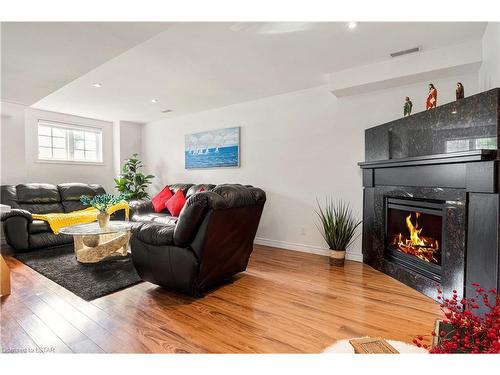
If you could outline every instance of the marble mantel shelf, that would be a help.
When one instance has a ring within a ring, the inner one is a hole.
[[[459,152],[440,154],[394,159],[359,162],[358,164],[362,169],[385,168],[407,166],[423,165],[442,164],[457,163],[495,160],[497,155],[497,150],[485,149],[481,149],[479,150],[475,150]]]

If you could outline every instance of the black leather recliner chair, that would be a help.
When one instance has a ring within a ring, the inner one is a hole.
[[[266,199],[265,191],[249,186],[225,184],[216,186],[211,190],[190,195],[179,217],[172,217],[146,221],[134,224],[132,230],[131,247],[133,263],[142,279],[173,290],[195,296],[246,269],[250,255],[253,249],[253,243]],[[147,201],[131,202],[132,212],[135,221],[141,216],[152,214]],[[172,185],[171,189],[183,188],[186,192],[194,185],[182,185]],[[194,186],[194,191],[199,190],[199,184]]]
[[[60,234],[55,235],[47,222],[33,219],[31,214],[60,213],[69,212],[86,208],[79,200],[82,195],[95,196],[106,192],[99,184],[66,183],[57,185],[38,183],[29,183],[16,185],[2,185],[0,192],[1,203],[11,207],[11,211],[3,214],[1,218],[7,243],[17,252],[54,247],[73,243],[72,236]]]

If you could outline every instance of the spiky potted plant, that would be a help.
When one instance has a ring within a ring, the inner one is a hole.
[[[331,198],[327,198],[323,207],[318,201],[318,209],[316,212],[320,220],[320,224],[318,224],[318,229],[329,247],[330,251],[329,261],[331,265],[340,266],[344,265],[346,250],[352,243],[356,237],[357,228],[361,224],[361,220],[357,220],[352,210],[348,204],[342,201],[334,202]]]

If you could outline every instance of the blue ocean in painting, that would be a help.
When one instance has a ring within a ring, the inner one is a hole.
[[[226,147],[221,147],[193,150],[185,150],[185,169],[205,168],[226,167],[239,167],[239,146],[230,146]]]

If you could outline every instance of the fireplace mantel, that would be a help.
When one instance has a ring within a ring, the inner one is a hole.
[[[412,199],[418,202],[436,202],[443,204],[443,238],[445,242],[442,249],[441,285],[445,291],[456,289],[460,295],[468,295],[466,286],[476,281],[488,288],[500,288],[500,219],[498,139],[500,132],[500,89],[494,89],[465,99],[365,130],[365,161],[359,163],[363,176],[364,197],[363,208],[363,258],[364,262],[435,299],[435,280],[387,256],[386,212],[388,199]],[[458,144],[470,146],[468,150],[458,151],[453,148]],[[488,143],[489,149],[479,148]]]
[[[382,168],[421,165],[444,164],[480,161],[487,161],[497,159],[497,150],[487,149],[479,149],[477,150],[473,150],[458,152],[429,155],[396,159],[370,161],[364,162],[359,162],[358,165],[363,169]]]

